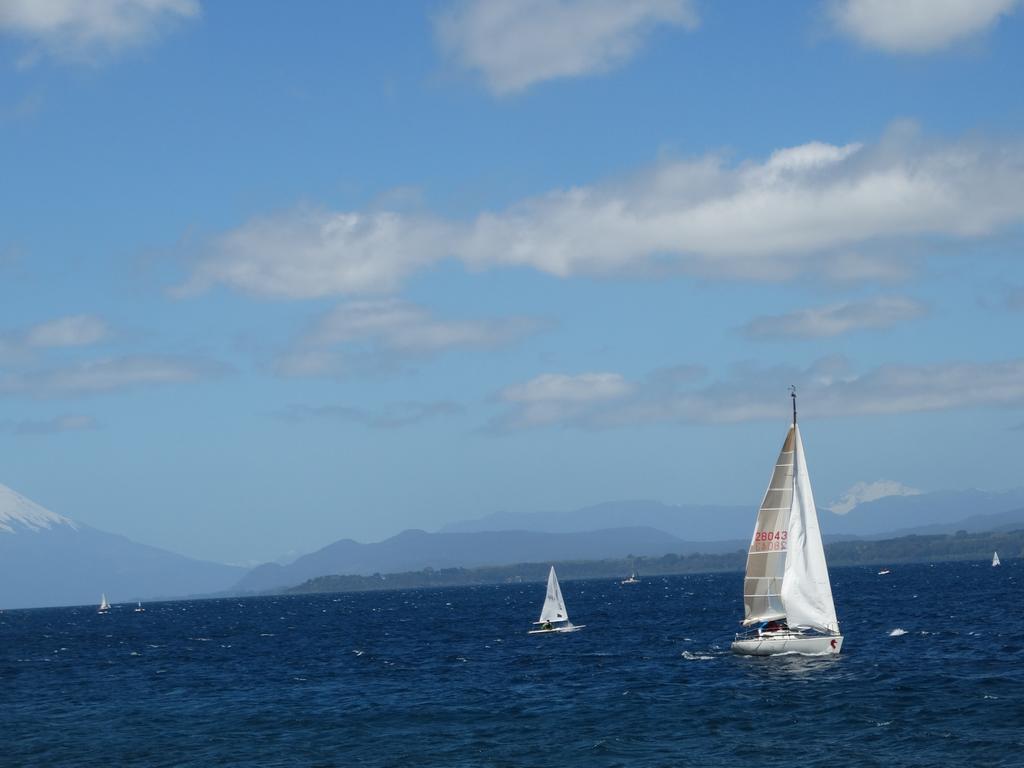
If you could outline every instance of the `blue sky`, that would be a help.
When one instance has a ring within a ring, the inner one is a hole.
[[[757,505],[788,418],[787,385],[796,384],[819,505],[857,494],[1018,485],[1024,422],[1024,267],[1020,258],[1024,226],[1024,11],[1015,0],[746,2],[686,0],[438,0],[428,3],[276,3],[116,0],[88,3],[0,1],[0,482],[80,521],[191,555],[234,562],[269,559],[345,537],[368,540],[500,510],[563,509],[620,498]]]

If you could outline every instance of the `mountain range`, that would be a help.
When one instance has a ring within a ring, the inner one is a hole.
[[[561,562],[679,554],[736,552],[747,545],[757,506],[669,505],[653,501],[617,501],[567,511],[536,513],[500,513],[449,524],[436,533],[410,529],[380,542],[362,543],[344,538],[284,565],[272,562],[251,569],[192,559],[96,529],[52,512],[0,484],[0,608],[11,608],[94,603],[104,591],[112,601],[270,591],[293,586],[317,577],[337,574],[366,575],[461,567],[467,568],[528,562]],[[821,528],[826,541],[881,538],[914,534],[1024,530],[1024,488],[998,493],[975,490],[934,492],[910,496],[890,496],[862,503],[843,515],[820,509]]]
[[[333,574],[365,575],[457,567],[472,567],[528,561],[537,562],[576,560],[599,560],[628,556],[659,556],[670,553],[723,552],[742,548],[746,542],[741,540],[697,543],[684,541],[663,531],[648,527],[634,526],[567,533],[551,533],[532,531],[428,532],[410,529],[379,543],[364,544],[348,539],[335,542],[288,565],[266,564],[253,569],[236,587],[243,591],[262,591],[294,585],[315,577]]]
[[[696,542],[749,539],[758,506],[670,505],[648,500],[629,500],[604,503],[573,510],[524,513],[499,512],[476,519],[455,522],[442,527],[441,532],[473,532],[511,530],[526,530],[565,533],[628,526],[644,526],[658,529],[687,541]],[[963,528],[968,519],[1000,513],[1007,515],[1002,524],[1024,523],[1024,512],[1015,516],[1013,510],[1024,510],[1024,488],[1001,492],[987,492],[974,489],[932,492],[906,496],[889,496],[861,503],[845,514],[836,514],[825,508],[818,508],[821,529],[825,538],[874,537],[894,534],[951,532]],[[985,521],[973,521],[975,527]]]

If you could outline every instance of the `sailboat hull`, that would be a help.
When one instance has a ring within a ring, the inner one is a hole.
[[[788,654],[817,655],[836,655],[840,653],[843,641],[843,635],[811,635],[777,633],[761,636],[737,638],[730,647],[734,653],[746,655],[765,656]]]
[[[544,634],[551,634],[568,633],[578,631],[587,625],[567,625],[569,626],[554,627],[550,629],[543,629],[531,630],[527,633],[531,635]]]

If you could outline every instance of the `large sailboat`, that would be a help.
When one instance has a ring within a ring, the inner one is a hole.
[[[793,653],[814,655],[839,653],[843,642],[836,615],[818,521],[797,420],[795,388],[791,388],[793,419],[780,453],[769,485],[760,507],[748,554],[744,584],[744,631],[736,635],[731,649],[736,653],[758,655]]]
[[[554,566],[552,566],[549,573],[545,601],[538,621],[533,624],[540,625],[538,629],[530,630],[528,634],[563,633],[577,631],[586,625],[574,625],[570,622]]]

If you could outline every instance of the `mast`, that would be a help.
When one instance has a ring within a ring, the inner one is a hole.
[[[789,389],[792,400],[793,422],[793,426],[795,427],[797,423],[796,393],[796,389],[795,385],[790,385]]]

